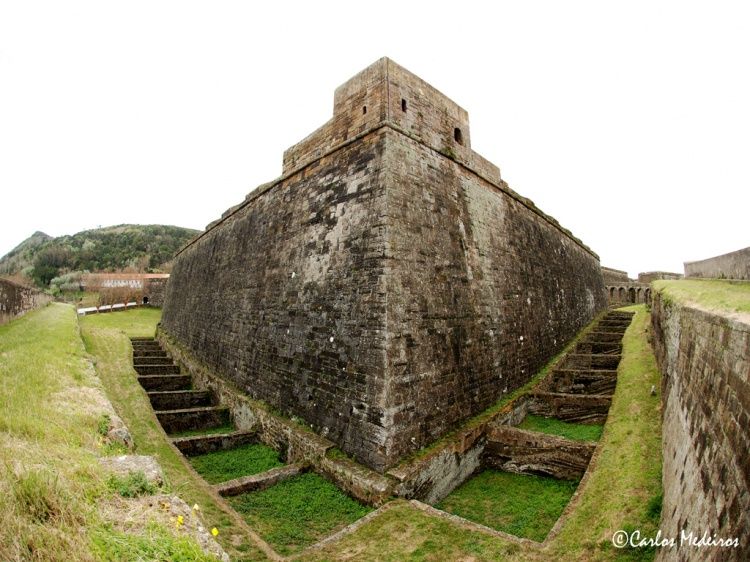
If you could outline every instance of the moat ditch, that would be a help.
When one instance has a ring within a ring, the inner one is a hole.
[[[459,450],[454,442],[380,476],[353,462],[322,439],[286,424],[275,413],[247,409],[247,402],[234,395],[213,377],[192,367],[188,376],[157,339],[132,338],[134,367],[163,428],[193,467],[280,555],[294,554],[341,530],[394,497],[416,499],[481,526],[537,542],[543,542],[571,501],[596,449],[616,385],[617,368],[622,347],[620,341],[631,319],[630,313],[611,312],[587,328],[577,342],[532,389],[519,395],[498,413],[461,437]],[[170,351],[185,363],[186,354],[171,347]],[[440,461],[446,454],[454,456],[452,465]]]

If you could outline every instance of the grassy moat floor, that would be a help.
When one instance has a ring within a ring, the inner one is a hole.
[[[100,468],[96,457],[119,452],[104,445],[98,429],[102,419],[95,394],[103,389],[133,435],[138,453],[155,455],[166,473],[166,490],[200,506],[204,526],[219,528],[218,540],[234,560],[263,560],[268,558],[240,521],[243,517],[282,554],[290,553],[295,560],[647,560],[653,558],[653,550],[616,550],[611,543],[612,534],[619,529],[639,529],[644,536],[653,536],[657,530],[661,489],[661,453],[660,396],[650,396],[652,384],[659,390],[659,377],[648,341],[648,314],[643,306],[630,307],[637,313],[625,336],[617,389],[600,440],[601,450],[587,479],[583,481],[558,533],[540,546],[521,544],[427,512],[403,500],[394,500],[387,509],[342,538],[314,550],[299,550],[370,511],[334,489],[322,491],[329,483],[312,474],[288,481],[290,490],[275,487],[231,500],[241,516],[215,502],[206,482],[190,469],[187,459],[176,453],[159,427],[131,365],[130,336],[152,336],[161,312],[147,309],[91,316],[77,320],[71,306],[54,304],[0,327],[0,528],[0,560],[207,560],[193,540],[154,520],[131,529],[120,525],[101,507],[117,497]],[[465,509],[480,513],[465,513],[490,522],[499,515],[482,499],[482,481],[496,479],[498,474],[489,471],[475,481]],[[235,473],[231,458],[208,463],[217,480]],[[566,503],[565,482],[554,512]],[[578,439],[597,439],[595,434],[567,435]],[[572,428],[546,427],[546,432],[558,433]],[[541,501],[545,494],[531,492],[532,501]],[[540,429],[540,419],[525,422]]]
[[[575,440],[590,441],[596,441],[600,438],[603,431],[603,425],[570,423],[553,418],[548,418],[536,415],[528,414],[517,427],[523,429],[560,436]]]

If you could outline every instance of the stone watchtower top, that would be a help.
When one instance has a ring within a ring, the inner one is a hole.
[[[322,127],[285,152],[283,170],[285,174],[322,156],[338,145],[359,135],[383,125],[389,125],[418,139],[423,143],[438,151],[455,155],[466,161],[474,160],[471,145],[468,112],[423,80],[384,56],[357,74],[335,90],[333,117]]]

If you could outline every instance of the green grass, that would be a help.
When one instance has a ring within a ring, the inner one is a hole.
[[[464,483],[435,507],[492,528],[510,533],[517,536],[541,542],[552,528],[577,488],[578,482],[531,475],[517,474],[493,470],[485,470]]]
[[[141,308],[135,310],[99,315],[89,315],[80,319],[81,332],[86,348],[93,357],[99,377],[118,414],[128,426],[137,448],[137,453],[155,456],[161,465],[170,488],[190,505],[199,504],[207,528],[215,527],[220,531],[217,539],[233,560],[261,560],[266,558],[252,540],[234,520],[234,516],[226,511],[213,499],[207,483],[187,469],[187,461],[171,447],[155,417],[145,392],[137,381],[136,374],[132,367],[132,348],[129,337],[153,337],[161,314],[158,309]]]
[[[549,418],[531,414],[527,414],[523,421],[517,427],[522,429],[560,436],[575,440],[590,441],[597,441],[601,436],[603,429],[603,425],[595,425],[579,424],[566,422],[553,418]]]
[[[143,471],[130,472],[127,476],[110,475],[107,483],[109,487],[123,497],[130,498],[137,497],[143,495],[154,495],[158,490],[157,486],[148,481]]]
[[[190,462],[198,473],[208,482],[213,484],[227,481],[243,476],[257,474],[283,465],[277,452],[272,448],[262,444],[247,444],[233,449],[213,452],[189,458]]]
[[[642,304],[627,308],[637,313],[624,336],[623,358],[618,368],[618,383],[605,428],[599,443],[601,451],[587,480],[581,483],[574,509],[564,521],[558,534],[547,541],[543,550],[539,551],[473,530],[425,513],[399,499],[394,508],[375,518],[341,540],[301,556],[299,560],[416,561],[470,560],[479,562],[500,560],[545,562],[549,560],[652,560],[655,553],[648,550],[617,550],[610,544],[613,533],[620,529],[639,529],[644,536],[655,536],[659,516],[661,492],[661,425],[659,387],[659,374],[647,338],[649,316]],[[649,395],[652,384],[657,388],[657,397]]]
[[[98,510],[119,492],[107,486],[107,474],[96,459],[103,454],[102,434],[106,404],[100,382],[81,343],[75,310],[71,305],[52,304],[0,327],[0,560],[58,561],[63,560],[90,561],[106,559],[98,545],[114,546],[125,541],[132,544],[117,560],[153,560],[141,546],[147,538],[143,533],[114,531]],[[154,532],[159,534],[160,559],[178,560],[178,553],[186,549],[196,552],[197,544],[191,539],[175,537],[171,530],[154,525]]]
[[[175,539],[163,526],[152,522],[146,526],[145,533],[136,535],[119,531],[110,527],[92,532],[92,548],[97,560],[104,562],[119,562],[127,560],[138,561],[144,561],[197,562],[216,562],[216,557],[205,554],[195,542],[185,537]]]
[[[750,282],[734,282],[719,280],[700,280],[689,279],[672,281],[660,280],[653,282],[654,290],[663,293],[666,297],[683,302],[698,305],[709,310],[724,311],[735,313],[750,313]]]
[[[232,506],[244,516],[250,525],[254,529],[281,554],[289,554],[298,551],[360,518],[373,510],[360,504],[343,493],[334,485],[315,473],[303,473],[264,490],[234,497],[229,499]]]

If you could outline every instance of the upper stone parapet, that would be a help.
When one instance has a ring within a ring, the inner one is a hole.
[[[388,124],[412,136],[438,151],[467,163],[474,163],[491,168],[490,175],[499,177],[499,170],[471,151],[468,112],[420,78],[384,56],[337,88],[334,97],[334,115],[325,125],[285,152],[283,172],[287,173],[322,156],[336,146],[377,126]]]

